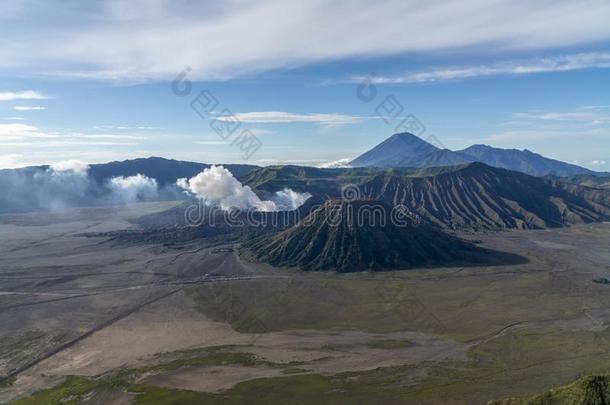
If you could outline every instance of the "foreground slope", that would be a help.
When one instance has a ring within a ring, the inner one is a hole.
[[[610,403],[610,377],[606,375],[604,376],[589,376],[583,377],[568,385],[550,390],[543,394],[531,398],[521,399],[513,398],[496,401],[492,401],[487,405],[561,405],[565,404],[580,405],[605,405]]]

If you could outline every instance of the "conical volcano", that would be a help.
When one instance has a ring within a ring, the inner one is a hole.
[[[300,267],[305,270],[334,270],[340,272],[347,272],[365,270],[384,270],[410,268],[418,266],[437,265],[473,260],[475,256],[483,251],[471,244],[451,236],[424,224],[407,212],[393,208],[377,200],[328,200],[296,225],[280,233],[256,239],[246,245],[256,259],[280,266]]]
[[[441,149],[425,141],[419,137],[410,133],[398,133],[393,135],[376,146],[372,149],[350,162],[351,167],[365,167],[369,166],[378,167],[429,167],[453,165],[467,163],[475,160],[467,155],[463,155],[446,149]]]

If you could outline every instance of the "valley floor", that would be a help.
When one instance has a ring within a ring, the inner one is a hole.
[[[553,230],[496,232],[461,235],[488,248],[526,257],[524,264],[487,267],[430,268],[396,272],[344,274],[310,273],[245,262],[239,255],[239,246],[195,244],[176,247],[119,243],[89,234],[130,228],[129,218],[166,207],[158,204],[140,204],[116,212],[106,208],[81,209],[61,214],[0,215],[0,375],[10,376],[0,383],[0,402],[37,403],[84,402],[91,404],[154,403],[247,403],[323,404],[360,403],[483,404],[492,399],[533,395],[554,386],[566,384],[583,374],[610,372],[610,285],[602,281],[610,276],[610,223],[591,224]]]

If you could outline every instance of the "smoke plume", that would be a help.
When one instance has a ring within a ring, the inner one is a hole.
[[[260,211],[267,211],[294,210],[303,204],[311,195],[307,193],[299,193],[287,188],[274,194],[271,200],[261,200],[249,186],[245,186],[235,178],[231,172],[222,166],[214,165],[188,180],[184,179],[179,179],[176,184],[190,193],[204,200],[209,204],[218,206],[224,210],[237,209],[241,210],[254,209]]]
[[[111,178],[109,182],[109,186],[115,196],[123,202],[126,203],[156,199],[158,196],[158,186],[156,180],[141,174],[138,174],[134,176],[125,177],[121,176]]]
[[[0,196],[0,213],[37,211],[42,210],[56,211],[71,207],[77,207],[123,203],[130,203],[140,201],[183,198],[175,186],[160,190],[156,180],[140,174],[127,177],[113,177],[109,179],[97,181],[89,175],[89,165],[76,159],[56,163],[46,167],[42,166],[11,170],[0,170],[0,188],[3,192]]]

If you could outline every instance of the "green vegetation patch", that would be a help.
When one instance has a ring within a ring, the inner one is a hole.
[[[565,404],[584,405],[604,405],[609,403],[610,399],[610,376],[605,375],[601,376],[589,376],[583,377],[574,382],[569,385],[552,389],[545,393],[531,398],[525,399],[512,398],[508,399],[490,402],[490,405],[561,405]]]
[[[416,330],[440,333],[444,327],[415,294],[415,288],[411,282],[381,276],[371,280],[364,277],[330,276],[313,274],[291,279],[280,278],[276,279],[253,280],[247,283],[212,283],[195,287],[189,290],[190,296],[194,299],[197,309],[213,320],[228,323],[237,331],[255,333],[300,329],[326,330],[330,329],[355,330],[384,333],[405,330]]]
[[[100,390],[106,388],[117,388],[120,386],[127,386],[127,383],[120,379],[104,377],[97,379],[74,376],[68,376],[64,382],[58,386],[40,391],[26,398],[12,402],[13,405],[53,405],[58,404],[73,405],[82,403],[87,396],[95,390]]]
[[[198,348],[186,352],[194,357],[172,360],[167,363],[136,370],[127,370],[111,377],[92,379],[71,377],[55,388],[39,392],[15,404],[44,404],[75,403],[100,389],[117,388],[133,394],[133,404],[267,404],[271,403],[292,404],[333,404],[372,403],[395,404],[413,403],[424,404],[482,404],[501,398],[530,398],[505,400],[497,404],[523,405],[582,404],[604,404],[595,400],[596,394],[608,392],[608,378],[591,377],[565,387],[554,389],[538,397],[530,397],[544,390],[564,384],[580,374],[605,375],[609,372],[610,350],[610,331],[568,331],[553,327],[507,331],[471,348],[468,361],[379,368],[374,370],[326,375],[312,374],[294,365],[273,365],[284,368],[282,377],[263,378],[246,381],[220,393],[206,393],[162,388],[133,383],[136,375],[144,371],[157,371],[161,373],[184,366],[199,365],[241,364],[245,366],[260,364],[261,360],[248,353],[234,353],[229,347],[200,352]],[[377,340],[377,345],[388,347],[408,343],[404,340]]]
[[[444,397],[448,403],[459,404],[486,403],[491,400],[506,397],[526,397],[558,385],[564,384],[582,373],[588,374],[605,373],[610,369],[610,331],[597,332],[585,331],[570,332],[553,327],[545,328],[518,330],[500,335],[473,348],[469,353],[470,361],[466,363],[455,363],[431,367],[426,376],[410,389],[409,397],[418,403],[430,404],[437,403]]]
[[[175,359],[169,362],[140,368],[137,370],[142,373],[148,372],[167,371],[175,370],[182,367],[193,366],[211,366],[234,365],[252,366],[259,365],[266,365],[273,364],[259,359],[254,355],[250,353],[217,352],[200,357]]]
[[[14,383],[15,379],[14,377],[11,377],[7,378],[0,378],[0,389],[2,389],[10,387]]]

